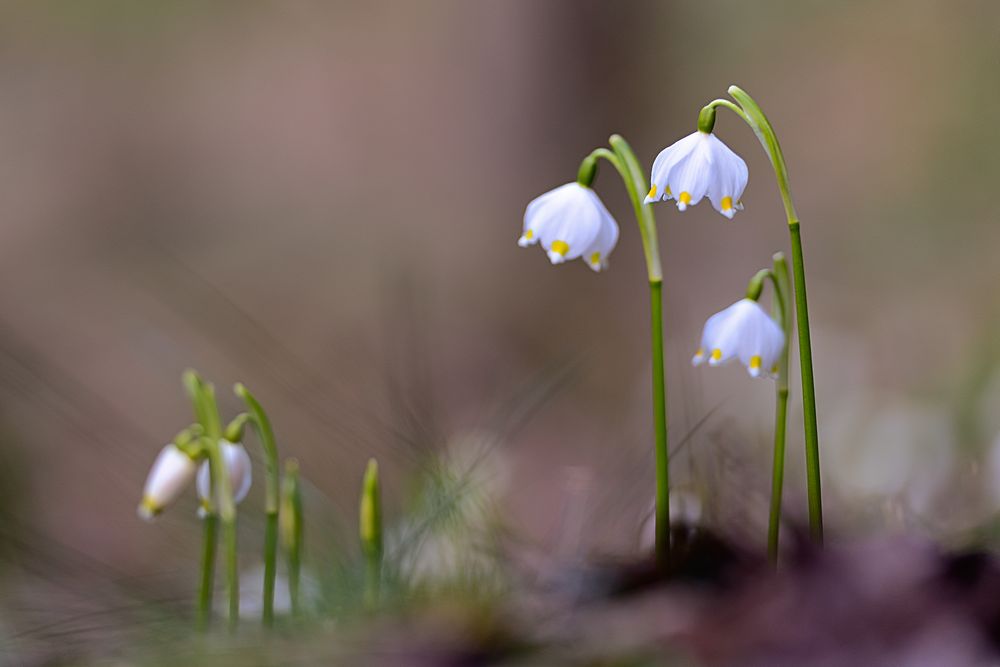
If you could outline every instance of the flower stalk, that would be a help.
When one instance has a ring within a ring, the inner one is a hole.
[[[278,522],[280,497],[279,458],[276,442],[270,420],[261,405],[249,390],[241,382],[234,385],[234,393],[244,401],[249,411],[245,421],[253,426],[261,445],[265,466],[265,528],[264,551],[264,577],[262,601],[262,622],[265,627],[273,627],[274,617],[274,595],[277,567]]]
[[[765,278],[771,281],[774,291],[772,310],[774,319],[779,323],[784,334],[784,344],[778,360],[776,379],[776,391],[772,480],[767,543],[769,561],[773,566],[777,564],[783,488],[787,419],[789,343],[791,339],[790,284],[789,269],[783,253],[774,253],[772,267],[758,272],[750,282],[746,296],[755,300],[759,298]]]
[[[669,470],[663,330],[662,307],[662,271],[655,219],[652,209],[644,200],[649,187],[637,158],[625,139],[616,133],[609,138],[610,149],[598,148],[584,159],[578,172],[578,183],[589,187],[596,176],[598,159],[605,159],[614,167],[621,177],[633,207],[640,234],[647,270],[650,294],[650,322],[652,357],[652,391],[656,485],[655,522],[655,552],[658,565],[663,568],[668,564],[670,549]]]
[[[724,99],[715,100],[706,105],[699,117],[699,123],[710,114],[705,109],[714,110],[717,106],[730,109],[746,122],[754,132],[768,156],[773,168],[786,215],[790,235],[795,306],[803,396],[803,407],[810,533],[815,542],[823,543],[823,527],[819,451],[814,377],[803,252],[801,240],[800,223],[791,198],[786,165],[776,134],[760,106],[744,91],[736,86],[730,86],[728,92],[738,104]]]
[[[194,407],[195,414],[205,433],[202,443],[207,455],[210,468],[211,488],[219,490],[217,494],[207,496],[206,506],[201,584],[199,595],[198,625],[202,628],[207,628],[211,612],[211,605],[216,534],[216,517],[222,528],[225,552],[227,590],[229,601],[229,626],[231,631],[237,627],[239,615],[239,597],[236,510],[226,464],[220,443],[223,435],[213,384],[204,382],[192,369],[184,372],[183,382]]]
[[[299,465],[297,459],[287,459],[285,463],[285,470],[282,488],[281,525],[282,542],[288,570],[288,584],[292,615],[298,615],[300,611],[300,581],[304,526],[301,490],[299,475]]]

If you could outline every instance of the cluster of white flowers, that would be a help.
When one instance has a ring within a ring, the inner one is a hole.
[[[138,514],[142,518],[150,521],[176,500],[187,486],[197,477],[196,486],[201,503],[198,516],[205,516],[206,508],[219,501],[211,493],[210,468],[208,460],[201,461],[200,469],[197,461],[175,444],[171,443],[165,446],[155,460],[145,483],[142,500],[138,508]],[[250,458],[242,444],[221,440],[219,444],[227,470],[235,502],[240,503],[249,492],[252,480],[252,466]]]
[[[651,175],[651,188],[645,199],[646,204],[675,199],[679,211],[695,205],[707,196],[716,210],[730,219],[742,208],[741,198],[748,181],[748,170],[745,162],[712,133],[699,130],[683,138],[661,151],[654,162]],[[532,200],[525,210],[523,232],[518,242],[522,248],[540,243],[553,265],[581,257],[597,272],[607,267],[608,257],[617,243],[619,232],[617,224],[598,196],[590,187],[575,182],[560,186]],[[709,318],[705,325],[701,346],[693,361],[696,366],[707,360],[714,367],[735,358],[741,361],[753,377],[774,377],[786,339],[781,328],[754,300],[744,299]]]
[[[530,202],[525,210],[523,231],[517,243],[522,247],[540,244],[554,265],[582,257],[595,272],[607,268],[609,256],[617,242],[619,234],[618,225],[596,193],[588,186],[574,182],[562,185],[541,195]],[[707,196],[717,210],[731,220],[736,211],[742,210],[741,198],[748,180],[748,170],[744,161],[712,133],[697,131],[661,151],[653,164],[650,190],[645,203],[676,199],[678,209],[683,211]]]

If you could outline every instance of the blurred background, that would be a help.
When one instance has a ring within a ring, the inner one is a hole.
[[[625,557],[639,550],[653,494],[646,283],[638,234],[618,176],[605,168],[595,186],[623,228],[610,271],[595,275],[581,262],[553,268],[538,248],[518,249],[523,211],[530,198],[574,178],[580,159],[616,131],[626,136],[646,166],[663,147],[694,130],[699,108],[737,82],[765,107],[782,141],[803,229],[816,362],[827,523],[834,540],[887,531],[917,531],[945,541],[962,541],[991,518],[1000,500],[1000,457],[991,446],[1000,429],[1000,350],[996,207],[1000,6],[987,0],[854,2],[705,0],[700,2],[550,0],[156,3],[11,0],[0,6],[0,476],[6,651],[72,651],[112,626],[107,613],[127,616],[137,595],[190,610],[200,534],[192,496],[150,526],[134,516],[145,475],[158,449],[193,419],[179,377],[190,366],[217,384],[228,417],[241,409],[228,388],[244,381],[270,411],[283,453],[303,463],[312,568],[333,552],[356,549],[353,526],[364,461],[377,455],[385,473],[387,520],[400,519],[419,494],[421,472],[440,465],[477,466],[492,515],[517,542],[541,553]],[[741,297],[750,276],[788,243],[782,209],[769,164],[751,132],[730,114],[720,113],[716,131],[751,167],[744,211],[731,223],[704,204],[681,215],[668,203],[657,207],[665,271],[668,395],[675,481],[705,522],[754,543],[764,542],[774,386],[737,368],[690,368],[704,319]],[[793,386],[786,501],[790,526],[805,518],[800,396]],[[255,563],[262,522],[254,510],[240,524],[247,568]],[[246,507],[260,508],[263,488],[257,484]]]

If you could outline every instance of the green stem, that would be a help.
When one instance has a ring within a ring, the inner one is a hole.
[[[229,598],[229,628],[235,630],[239,617],[239,597],[236,510],[230,481],[220,445],[223,433],[213,384],[204,382],[193,370],[184,372],[184,384],[195,405],[195,411],[206,433],[203,442],[210,466],[210,491],[206,509],[209,515],[217,513],[221,524],[227,569],[227,590]],[[217,498],[213,492],[218,489]]]
[[[788,395],[789,391],[786,387],[777,389],[776,396],[772,485],[768,534],[768,557],[773,566],[777,566],[783,487]]]
[[[238,546],[236,513],[228,471],[226,467],[221,448],[217,439],[205,438],[214,444],[206,444],[209,454],[211,490],[218,489],[218,514],[222,530],[225,553],[227,591],[229,602],[229,627],[232,632],[238,624],[239,616]]]
[[[279,517],[278,512],[266,512],[265,516],[264,557],[263,603],[262,622],[265,627],[273,627],[274,617],[274,603],[278,542],[278,523]]]
[[[657,563],[661,568],[668,564],[670,549],[669,463],[667,435],[666,393],[665,384],[662,309],[662,281],[650,281],[651,336],[652,344],[652,392],[654,416],[656,479],[655,539]]]
[[[776,387],[773,468],[768,537],[768,555],[771,564],[777,566],[783,487],[787,422],[789,348],[791,337],[791,312],[789,308],[790,288],[787,260],[781,252],[774,254],[772,268],[770,275],[774,288],[774,315],[781,326],[785,336],[785,344],[780,357]]]
[[[609,137],[610,151],[606,148],[598,148],[585,158],[578,173],[578,182],[589,187],[596,173],[596,161],[601,157],[613,165],[621,177],[632,203],[642,242],[650,288],[652,363],[652,396],[654,419],[654,444],[656,467],[655,547],[657,564],[664,568],[669,560],[670,542],[669,489],[669,469],[662,310],[662,271],[655,219],[651,206],[645,205],[644,200],[649,187],[637,158],[624,138],[616,134]]]
[[[229,595],[229,621],[228,625],[230,632],[234,632],[238,625],[239,617],[239,581],[238,558],[238,537],[236,520],[234,515],[230,520],[223,519],[223,527],[226,552],[227,578],[227,588]]]
[[[283,502],[281,511],[283,517],[282,532],[288,570],[288,584],[292,615],[298,615],[300,608],[300,579],[304,529],[301,490],[299,479],[299,466],[296,459],[288,459],[285,464],[285,474],[283,486]]]
[[[771,161],[784,208],[791,239],[792,268],[803,395],[803,407],[810,530],[813,540],[821,544],[823,540],[823,527],[819,451],[814,378],[804,264],[798,218],[791,197],[786,164],[775,132],[760,106],[744,91],[736,86],[730,86],[728,93],[739,103],[740,111],[738,115],[751,127]],[[721,105],[732,109],[734,105]]]
[[[277,527],[280,498],[279,457],[276,442],[270,420],[259,402],[243,384],[237,383],[233,390],[246,403],[252,417],[252,422],[263,450],[265,465],[265,510],[266,516],[264,554],[264,578],[262,622],[267,627],[273,626],[274,616],[274,594],[277,566]]]
[[[207,630],[211,616],[214,584],[214,567],[217,538],[217,517],[213,514],[207,514],[203,519],[203,546],[201,562],[201,575],[198,602],[197,626],[200,631]]]
[[[796,221],[789,224],[791,239],[793,273],[795,289],[796,314],[802,382],[808,498],[811,535],[816,542],[823,543],[823,528],[820,467],[814,379],[804,265],[799,223]]]

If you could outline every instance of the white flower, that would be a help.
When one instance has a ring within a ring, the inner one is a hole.
[[[780,326],[753,299],[745,298],[708,318],[703,331],[701,345],[692,360],[694,366],[700,365],[707,357],[710,365],[720,365],[736,357],[747,367],[751,377],[772,376],[777,372],[777,365],[785,344],[785,336]]]
[[[523,232],[518,242],[522,248],[540,242],[553,265],[581,257],[593,270],[600,271],[608,266],[608,257],[616,245],[619,234],[618,225],[592,188],[573,182],[558,187],[536,198],[529,203],[525,211]]]
[[[252,466],[250,458],[244,447],[239,443],[233,443],[226,440],[220,440],[219,444],[227,471],[235,503],[240,503],[248,494],[252,480]],[[211,475],[209,462],[205,460],[198,471],[196,486],[202,505],[199,509],[199,515],[204,516],[206,508],[209,504]]]
[[[151,520],[176,499],[194,477],[197,467],[194,460],[174,444],[168,444],[160,452],[151,468],[144,487],[143,497],[138,509],[139,516],[146,520]]]
[[[696,204],[707,195],[715,209],[731,220],[735,212],[743,208],[740,200],[748,180],[748,170],[744,161],[712,133],[698,131],[679,140],[659,153],[654,162],[651,173],[651,189],[645,200],[646,203],[676,199],[679,211]]]

